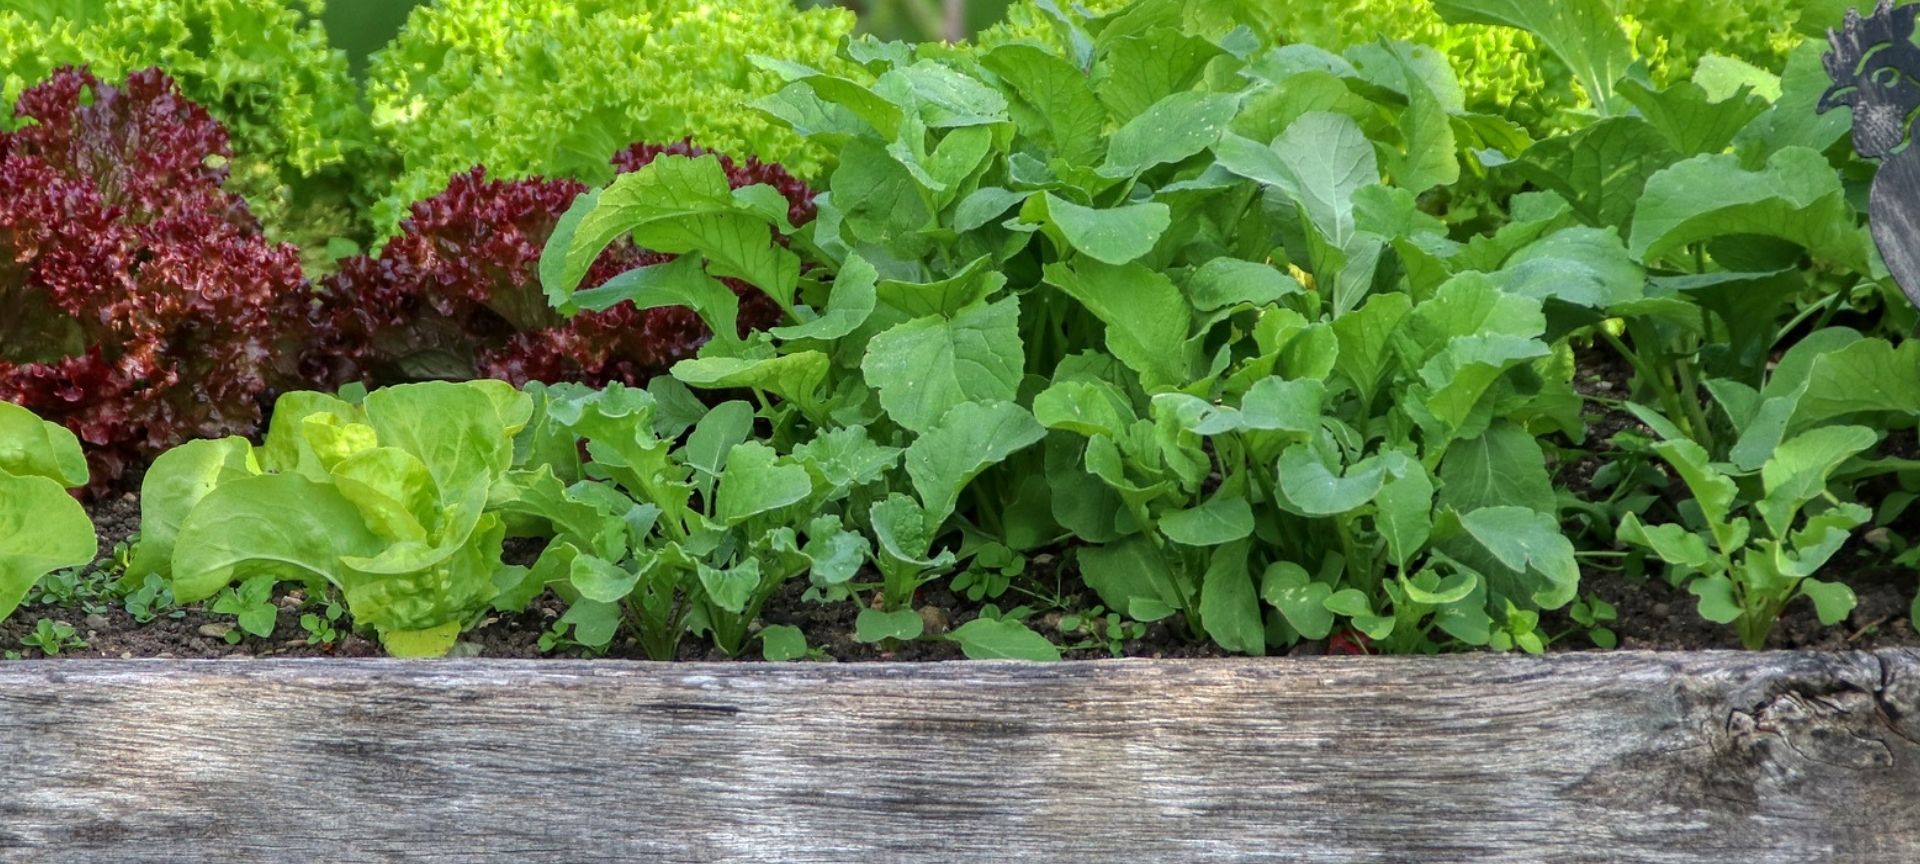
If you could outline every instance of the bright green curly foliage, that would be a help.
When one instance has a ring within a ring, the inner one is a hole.
[[[7,105],[58,66],[84,64],[104,80],[115,81],[134,71],[157,65],[175,79],[186,96],[203,105],[229,129],[235,156],[229,189],[245,196],[275,238],[319,249],[330,239],[355,233],[350,199],[363,186],[377,184],[380,172],[369,169],[374,140],[343,53],[333,50],[318,20],[323,0],[0,0],[0,89]],[[4,111],[0,126],[11,123],[11,111]]]
[[[484,164],[492,177],[564,176],[601,184],[612,178],[609,157],[632,141],[671,141],[690,136],[707,148],[780,162],[803,177],[820,177],[827,155],[747,106],[781,88],[779,77],[753,66],[752,55],[768,55],[835,69],[834,52],[855,21],[845,10],[797,11],[789,0],[444,0],[415,10],[397,41],[373,60],[368,82],[377,130],[404,159],[403,178],[375,211],[375,222],[389,235],[412,203],[442,191],[453,174]]]
[[[1382,38],[1427,45],[1446,53],[1462,80],[1471,106],[1532,124],[1550,118],[1556,111],[1577,106],[1581,100],[1566,70],[1557,66],[1532,36],[1513,29],[1474,24],[1451,25],[1442,20],[1430,0],[1347,0],[1341,3],[1277,3],[1261,7],[1266,19],[1258,23],[1265,35],[1278,41],[1312,44],[1335,51]],[[1621,15],[1621,22],[1656,82],[1662,85],[1691,77],[1700,58],[1710,54],[1730,55],[1769,70],[1782,68],[1788,52],[1803,39],[1793,28],[1809,0],[1613,0]],[[1023,0],[1010,9],[1006,21],[982,34],[979,41],[984,47],[1022,39],[1054,40],[1055,27],[1034,0]],[[1123,8],[1129,0],[1058,0],[1061,8],[1079,7],[1099,16]]]

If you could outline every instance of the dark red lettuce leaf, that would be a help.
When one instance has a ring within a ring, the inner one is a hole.
[[[446,192],[416,204],[401,233],[378,256],[349,259],[323,285],[312,329],[317,339],[303,357],[302,368],[311,377],[337,384],[355,380],[378,383],[435,378],[492,377],[523,384],[529,381],[640,384],[693,354],[711,335],[692,311],[676,307],[640,311],[628,305],[565,319],[550,309],[538,281],[538,261],[555,224],[586,186],[566,179],[492,180],[480,166],[453,178]],[[814,218],[813,192],[777,165],[718,157],[735,188],[766,182],[790,201],[790,220],[798,224]],[[586,277],[584,287],[595,287],[630,269],[673,259],[620,241],[607,250]],[[778,323],[779,309],[770,298],[746,283],[726,280],[741,298],[741,334]],[[701,155],[706,152],[684,141],[673,145],[635,144],[612,161],[622,173],[643,167],[661,154]]]
[[[242,199],[221,190],[230,153],[226,132],[203,109],[182,97],[171,80],[157,69],[134,73],[123,86],[104,85],[83,69],[65,68],[21,95],[14,114],[27,122],[15,133],[0,133],[0,311],[0,397],[70,427],[88,447],[97,485],[113,480],[130,464],[188,439],[252,433],[259,423],[277,349],[289,343],[310,302],[295,248],[268,242]]]

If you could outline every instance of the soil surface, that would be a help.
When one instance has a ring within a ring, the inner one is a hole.
[[[295,586],[282,586],[274,635],[263,639],[236,631],[235,616],[214,613],[204,604],[178,608],[166,604],[150,610],[109,588],[139,527],[139,474],[133,472],[87,505],[100,537],[99,563],[82,572],[44,581],[15,614],[0,623],[0,649],[9,659],[50,656],[36,630],[57,622],[73,629],[56,644],[58,657],[127,658],[368,657],[381,655],[376,643],[341,626],[311,634],[300,619],[325,612]],[[1907,617],[1920,574],[1894,565],[1865,539],[1857,537],[1830,565],[1858,595],[1858,604],[1846,621],[1831,627],[1820,625],[1809,602],[1796,600],[1773,630],[1768,648],[1835,650],[1920,646],[1920,637]],[[1583,572],[1581,596],[1605,601],[1617,609],[1617,619],[1606,623],[1623,649],[1688,650],[1741,648],[1733,628],[1699,618],[1693,595],[1669,584],[1658,566],[1620,566],[1625,558],[1598,557]],[[1603,348],[1580,352],[1576,389],[1590,401],[1586,438],[1550,450],[1556,485],[1588,501],[1606,500],[1610,489],[1595,487],[1597,470],[1626,456],[1613,439],[1625,430],[1652,436],[1632,415],[1611,406],[1629,392],[1631,369]],[[812,659],[830,661],[938,661],[964,659],[958,643],[930,638],[887,646],[855,640],[856,603],[822,604],[805,599],[806,580],[793,580],[770,599],[760,615],[765,625],[791,625],[805,633]],[[1228,656],[1211,642],[1193,640],[1180,616],[1097,638],[1066,611],[1048,611],[1027,622],[1058,645],[1069,660],[1117,657],[1196,658]],[[455,655],[500,658],[583,657],[646,659],[638,644],[623,636],[598,656],[563,640],[542,650],[541,641],[566,609],[549,594],[523,613],[490,617],[463,637]],[[939,636],[981,615],[981,606],[936,583],[923,588],[915,604],[929,638]],[[1549,651],[1593,650],[1593,641],[1563,610],[1543,615],[1539,632],[1552,638]],[[1042,553],[1032,558],[1037,581],[1064,587],[1080,584],[1076,573],[1060,573],[1057,556]],[[1363,653],[1358,644],[1338,638],[1296,645],[1289,654]],[[677,656],[683,660],[729,660],[701,637],[687,636]],[[1069,591],[1041,606],[1058,610],[1090,609],[1098,598]],[[541,549],[536,541],[508,541],[508,563],[531,564]],[[1920,537],[1920,505],[1884,532],[1900,537]],[[1896,434],[1882,455],[1914,458],[1914,443]],[[1590,517],[1569,510],[1567,530],[1597,530]],[[1011,590],[997,602],[1007,608],[1025,599]],[[1894,490],[1869,486],[1859,491],[1866,500]],[[756,641],[741,659],[760,659]],[[1673,483],[1664,493],[1669,503],[1680,492]]]

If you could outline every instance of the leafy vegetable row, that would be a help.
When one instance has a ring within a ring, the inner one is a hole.
[[[988,607],[950,635],[972,656],[1058,657],[1013,598],[1028,556],[1057,555],[1102,608],[1253,655],[1314,639],[1410,653],[1474,646],[1542,650],[1546,612],[1598,629],[1605,599],[1582,595],[1582,571],[1653,564],[1753,647],[1801,597],[1829,624],[1854,607],[1841,555],[1864,529],[1897,529],[1920,475],[1889,437],[1910,435],[1920,408],[1920,356],[1902,339],[1915,323],[1881,268],[1854,202],[1870,170],[1846,152],[1847,117],[1813,111],[1825,84],[1817,44],[1791,49],[1782,75],[1711,56],[1651,75],[1606,3],[1573,0],[1554,16],[1503,3],[1439,2],[1448,19],[1521,28],[1568,70],[1586,108],[1543,99],[1532,116],[1487,114],[1437,52],[1387,40],[1331,51],[1275,41],[1273,23],[1198,0],[1135,0],[1091,19],[1040,3],[1003,36],[971,48],[846,40],[837,56],[755,56],[753,122],[825,171],[813,191],[780,168],[683,146],[629,150],[606,188],[470,172],[421,205],[381,255],[348,260],[298,315],[323,336],[248,354],[313,387],[438,377],[507,379],[281,395],[261,447],[221,427],[159,457],[145,478],[142,537],[128,579],[163,578],[179,600],[266,595],[279,580],[343,598],[353,621],[398,654],[440,654],[485,616],[556,596],[569,640],[599,650],[625,634],[662,659],[694,633],[729,654],[803,655],[797,632],[757,621],[768,600],[802,578],[808,602],[857,604],[861,640],[931,639],[914,607],[922,587],[943,580]],[[1586,371],[1609,362],[1632,372],[1624,392],[1595,391]],[[40,157],[32,134],[4,138],[4,164]],[[510,536],[543,549],[529,567],[503,563]],[[1597,440],[1595,418],[1626,429]]]

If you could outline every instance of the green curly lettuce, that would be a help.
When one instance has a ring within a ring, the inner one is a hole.
[[[806,142],[748,106],[782,87],[779,77],[754,65],[753,55],[775,56],[817,67],[835,67],[838,44],[854,28],[853,14],[837,9],[796,10],[787,0],[442,0],[415,10],[395,43],[373,58],[368,81],[377,132],[403,159],[403,176],[377,208],[374,217],[384,235],[391,235],[412,204],[443,191],[452,176],[483,164],[491,177],[512,180],[537,175],[603,183],[613,178],[610,156],[635,141],[670,141],[691,136],[699,146],[780,163],[802,177],[821,177],[830,153]]]
[[[366,233],[357,223],[355,202],[379,191],[383,177],[368,117],[362,107],[344,54],[332,48],[318,18],[325,0],[199,0],[163,3],[150,0],[0,0],[0,93],[9,107],[21,93],[64,65],[84,65],[104,80],[120,80],[130,73],[158,65],[171,76],[188,98],[203,106],[228,129],[236,155],[227,188],[245,197],[274,239],[321,251],[333,239]],[[0,128],[15,122],[7,111]]]
[[[1498,113],[1534,127],[1583,102],[1569,72],[1552,59],[1531,35],[1517,30],[1478,24],[1447,24],[1429,0],[1349,0],[1341,4],[1274,3],[1257,22],[1264,36],[1275,43],[1305,43],[1336,51],[1383,38],[1430,46],[1446,54],[1462,80],[1470,109]],[[1639,57],[1646,59],[1650,76],[1661,86],[1691,77],[1701,58],[1710,55],[1731,56],[1771,71],[1782,68],[1788,53],[1804,38],[1793,30],[1808,0],[1613,0]],[[1023,0],[1011,7],[1004,22],[984,32],[978,41],[985,47],[1021,40],[1057,43],[1059,30],[1037,0]],[[1097,16],[1120,10],[1131,0],[1057,0],[1058,8],[1077,8]]]

